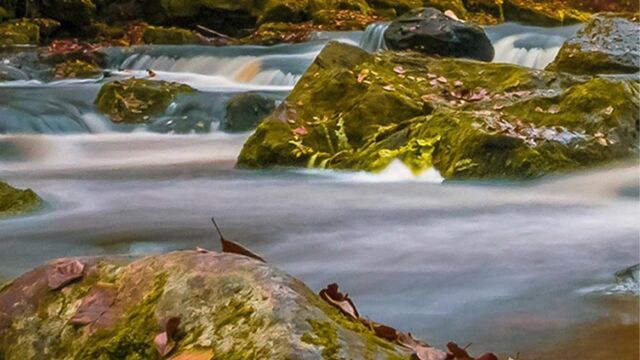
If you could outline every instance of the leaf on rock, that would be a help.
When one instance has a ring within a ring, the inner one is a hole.
[[[448,82],[447,78],[443,77],[445,76],[441,76],[437,78],[436,81],[442,84],[446,84]]]
[[[197,245],[196,250],[199,253],[209,253],[212,252],[208,250],[198,246]]]
[[[304,136],[308,134],[308,131],[303,125],[292,130],[293,134],[297,136]]]
[[[393,71],[397,74],[405,74],[406,72],[402,66],[397,66],[395,67],[394,67]]]
[[[154,344],[161,357],[164,357],[172,351],[175,346],[175,342],[173,338],[177,332],[180,322],[180,318],[176,317],[171,317],[166,320],[165,325],[165,331],[157,335],[154,339]]]
[[[395,87],[392,85],[387,85],[382,88],[386,91],[395,91]]]
[[[57,290],[74,281],[83,277],[84,273],[85,264],[77,260],[65,260],[55,264],[53,268],[48,271],[47,275],[49,288],[53,290]]]
[[[431,347],[421,347],[423,346],[417,348],[414,352],[415,357],[420,360],[447,360],[447,353],[441,350]]]
[[[475,359],[478,360],[498,360],[497,356],[495,354],[491,353],[487,353]]]
[[[362,83],[366,78],[369,74],[369,70],[367,69],[362,69],[357,76],[356,80],[358,83]]]
[[[187,350],[170,358],[170,360],[211,360],[214,354],[212,350]]]
[[[548,108],[547,112],[551,114],[558,114],[560,111],[560,107],[557,105],[552,105]]]
[[[354,304],[347,294],[343,294],[339,291],[339,287],[336,283],[332,283],[325,288],[321,290],[319,294],[321,298],[338,309],[339,310],[346,315],[354,319],[359,319],[359,314]]]
[[[457,87],[461,87],[465,84],[462,81],[458,80],[457,79],[454,83],[454,86]]]
[[[175,342],[169,338],[167,332],[163,332],[159,334],[154,338],[154,344],[157,350],[161,357],[165,357],[167,355],[172,351],[175,346]]]
[[[608,106],[607,108],[603,110],[603,113],[608,116],[612,114],[614,112],[614,108],[612,106]]]
[[[267,262],[263,258],[254,253],[241,245],[229,240],[226,240],[222,234],[214,218],[211,219],[219,235],[219,239],[221,243],[222,247],[222,252],[231,253],[237,254],[245,256],[258,260],[262,262]]]
[[[99,284],[90,291],[82,300],[74,316],[70,320],[71,324],[82,326],[95,323],[114,303],[117,295],[117,289],[115,286],[108,284]]]

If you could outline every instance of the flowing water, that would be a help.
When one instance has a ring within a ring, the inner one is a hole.
[[[435,170],[416,178],[399,162],[380,174],[299,170],[248,171],[234,168],[235,160],[248,134],[228,135],[217,130],[228,98],[249,89],[281,101],[328,39],[338,39],[374,50],[381,47],[378,27],[372,27],[365,33],[318,33],[310,43],[269,47],[145,47],[109,50],[109,77],[142,76],[149,67],[161,78],[188,83],[202,92],[181,97],[149,126],[131,127],[113,124],[95,111],[93,100],[103,80],[46,82],[25,70],[21,79],[0,85],[0,139],[0,177],[16,186],[34,188],[47,202],[47,208],[33,215],[0,220],[0,279],[11,278],[46,260],[63,256],[111,254],[149,254],[199,246],[217,248],[216,237],[208,218],[215,215],[227,237],[248,246],[274,265],[305,281],[314,290],[335,281],[351,294],[362,314],[403,329],[440,346],[451,340],[473,344],[472,351],[492,350],[514,355],[520,351],[528,359],[565,359],[569,346],[576,358],[603,359],[637,359],[638,298],[624,289],[614,292],[614,273],[639,261],[638,187],[637,164],[627,164],[528,183],[443,183]],[[507,56],[513,49],[498,50],[504,61],[541,65],[543,57],[531,50],[536,44],[551,52],[557,43],[546,37],[567,35],[572,29],[546,30],[507,25],[486,30],[498,48],[502,42],[524,45],[529,55]],[[184,119],[208,119],[204,125]],[[526,34],[515,40],[513,33]],[[533,32],[543,34],[535,41]]]

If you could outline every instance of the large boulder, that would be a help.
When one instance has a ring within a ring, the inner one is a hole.
[[[91,0],[41,0],[40,10],[45,17],[57,20],[65,24],[78,28],[89,25],[95,19],[96,13],[96,4]]]
[[[118,123],[123,123],[136,124],[149,122],[152,116],[160,114],[165,111],[169,104],[174,101],[179,94],[195,92],[195,90],[187,85],[177,83],[144,79],[129,79],[110,82],[102,86],[95,101],[98,110],[109,116],[112,121]]]
[[[125,257],[59,259],[28,272],[0,290],[0,358],[7,360],[64,359],[183,359],[200,360],[221,359],[409,359],[409,352],[392,343],[375,336],[373,331],[358,322],[353,321],[323,301],[300,281],[270,266],[245,256],[210,252],[182,251],[134,260]]]
[[[494,56],[493,46],[482,28],[453,19],[435,8],[420,8],[411,11],[393,21],[385,32],[384,37],[387,47],[393,50],[414,50],[425,54],[452,57],[459,57],[475,59],[485,61],[491,61]]]
[[[411,52],[389,52],[371,54],[344,44],[330,43],[324,49],[288,97],[258,128],[245,144],[237,162],[239,167],[262,168],[281,166],[314,167],[379,171],[398,158],[416,173],[434,167],[446,178],[502,178],[523,179],[605,163],[618,159],[638,159],[639,88],[638,82],[600,78],[578,77],[567,74],[541,71],[505,64],[486,63],[467,60],[427,57]]]
[[[0,217],[24,214],[32,211],[42,206],[42,200],[30,189],[21,190],[13,187],[2,181],[0,181]]]
[[[628,73],[634,73],[640,70],[640,28],[638,15],[630,14],[597,14],[577,34],[565,42],[553,63],[547,69],[577,74]]]
[[[221,130],[229,132],[243,132],[255,129],[260,122],[275,109],[275,100],[266,97],[255,93],[244,93],[232,97],[227,104],[225,118],[221,126]]]

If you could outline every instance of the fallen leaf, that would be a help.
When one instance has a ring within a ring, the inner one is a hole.
[[[454,86],[457,87],[462,87],[464,85],[462,81],[458,80],[457,79],[454,83]]]
[[[197,245],[196,250],[199,253],[210,253],[210,251],[205,249],[198,246]]]
[[[297,136],[304,136],[308,134],[308,132],[307,130],[303,125],[292,130],[293,134]]]
[[[415,357],[420,360],[447,360],[447,353],[441,350],[431,347],[419,347],[414,351]]]
[[[211,360],[214,354],[212,350],[187,350],[170,358],[170,360]]]
[[[177,332],[178,327],[180,323],[180,318],[176,317],[169,317],[165,323],[165,331],[157,335],[154,339],[154,344],[159,353],[161,357],[165,357],[167,355],[172,351],[175,346],[175,342],[173,338]]]
[[[383,89],[387,91],[395,91],[395,89],[393,85],[386,85],[388,86],[384,86]]]
[[[486,353],[481,356],[476,358],[475,360],[498,360],[497,356],[495,354],[491,353]]]
[[[560,107],[557,105],[552,105],[548,108],[547,112],[551,114],[558,114],[560,111]]]
[[[65,260],[55,264],[53,268],[49,270],[47,275],[48,279],[48,285],[51,290],[56,290],[74,281],[83,277],[84,273],[85,264],[77,260]]]
[[[339,310],[346,315],[354,319],[359,319],[359,314],[354,304],[347,294],[343,294],[339,291],[339,287],[336,283],[332,283],[325,288],[321,290],[319,294],[321,298],[338,309]]]
[[[362,83],[368,75],[369,74],[369,70],[368,69],[364,69],[362,70],[361,70],[359,74],[358,74],[356,79],[358,83]]]
[[[603,113],[606,115],[610,115],[614,112],[614,108],[612,106],[608,106],[607,108],[603,110]]]
[[[402,66],[397,66],[393,68],[393,71],[398,74],[405,74],[405,71]]]
[[[167,355],[171,352],[175,346],[175,342],[169,338],[167,332],[163,332],[159,334],[154,338],[154,344],[157,350],[161,357],[165,357]]]
[[[108,284],[97,284],[82,300],[74,316],[68,321],[72,324],[81,326],[94,323],[114,304],[117,293],[117,289],[115,286]]]
[[[429,79],[436,79],[438,76],[434,74],[430,73],[428,73],[427,76]]]
[[[258,260],[262,262],[266,262],[265,260],[256,254],[241,245],[229,240],[226,240],[222,234],[214,218],[211,219],[219,235],[219,239],[221,243],[222,247],[222,252],[228,253],[232,253],[242,255]]]
[[[534,110],[535,112],[540,113],[545,113],[545,112],[541,107],[537,106]]]
[[[443,76],[441,76],[436,79],[439,83],[445,84],[449,81]]]

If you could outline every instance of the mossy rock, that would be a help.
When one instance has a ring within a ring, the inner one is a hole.
[[[40,41],[40,27],[35,23],[26,19],[21,19],[17,20],[13,20],[0,24],[0,46],[21,45],[37,45]]]
[[[463,3],[462,0],[423,0],[423,6],[435,8],[443,12],[448,10],[453,12],[458,18],[462,19],[466,19],[468,15],[468,12]]]
[[[58,79],[71,78],[92,78],[97,76],[101,74],[102,70],[97,66],[81,60],[70,60],[65,62],[57,64],[52,70],[54,78]]]
[[[278,166],[312,167],[380,171],[395,159],[400,159],[417,174],[434,166],[446,178],[498,178],[523,179],[601,164],[619,159],[638,158],[639,86],[636,82],[572,76],[567,74],[539,71],[512,65],[485,63],[468,60],[432,58],[413,53],[389,52],[373,55],[345,44],[329,43],[288,97],[258,128],[245,144],[238,160],[238,167],[263,168]]]
[[[242,359],[409,359],[409,355],[393,344],[376,337],[372,331],[359,323],[353,322],[323,301],[302,283],[289,275],[258,261],[239,255],[182,251],[134,260],[127,258],[86,258],[57,260],[28,272],[0,290],[0,358],[7,360],[57,359],[162,359],[154,345],[154,337],[164,331],[164,325],[169,318],[177,318],[181,321],[172,340],[175,345],[166,358],[223,359],[227,360]],[[84,265],[82,278],[54,291],[48,285],[51,274],[74,259]]]
[[[174,27],[147,26],[144,31],[143,38],[144,43],[149,44],[165,44],[172,45],[195,44],[201,43],[200,36],[196,33],[190,30]]]
[[[0,181],[0,217],[19,215],[25,214],[33,211],[42,206],[42,200],[30,189],[21,190],[13,187],[2,181]]]
[[[543,1],[531,0],[464,0],[467,9],[472,12],[477,13],[483,13],[495,17],[498,22],[511,21],[521,22],[541,26],[554,26],[572,24],[587,21],[592,14],[578,9],[576,7],[564,0],[547,0]]]
[[[190,93],[196,90],[186,85],[177,83],[144,79],[127,79],[129,80],[114,81],[103,85],[99,92],[95,101],[98,110],[109,116],[111,120],[117,123],[128,123],[132,124],[149,122],[152,116],[162,113],[167,107],[179,94],[186,93]]]
[[[640,25],[638,21],[638,15],[632,14],[597,14],[577,34],[564,43],[555,60],[548,66],[549,70],[563,71],[578,74],[597,74],[634,73],[640,71],[640,50],[638,46],[638,35],[640,31]]]
[[[255,129],[260,122],[275,109],[275,100],[255,93],[243,93],[232,97],[227,104],[226,109],[226,113],[224,121],[221,125],[222,130],[228,132],[245,132]]]

